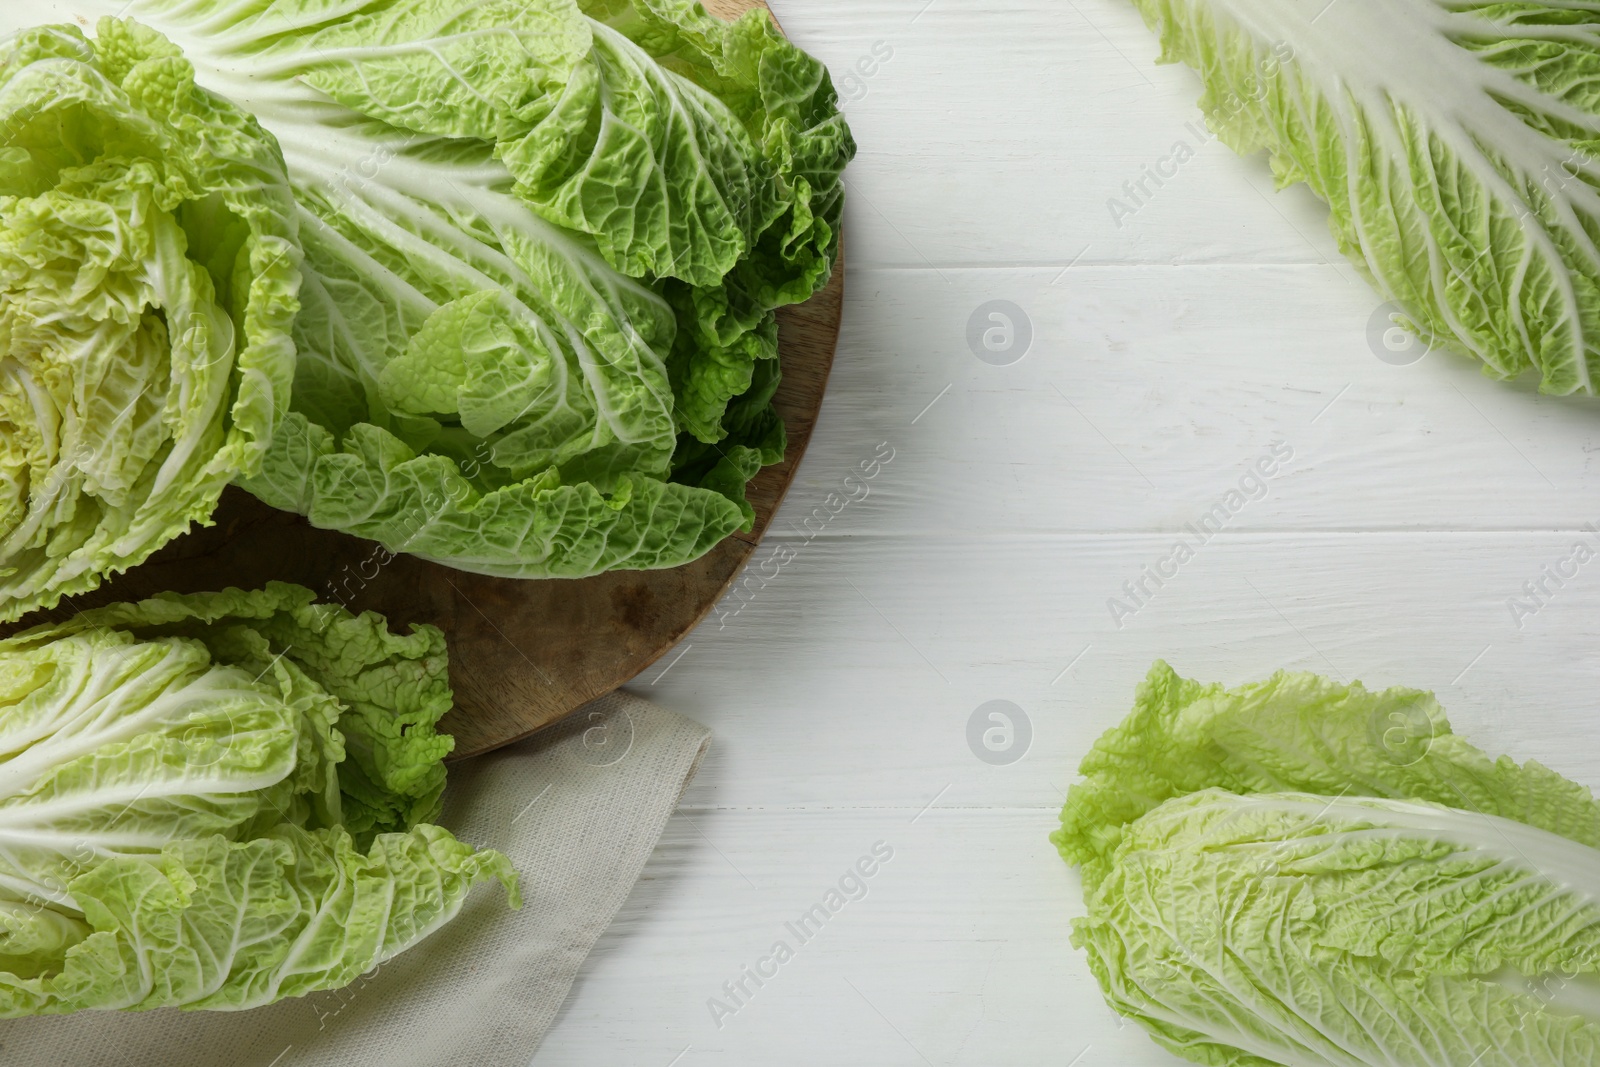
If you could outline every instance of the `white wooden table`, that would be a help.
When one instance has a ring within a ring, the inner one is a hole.
[[[1046,839],[1087,746],[1127,711],[1135,685],[1158,656],[1190,676],[1239,683],[1286,667],[1437,690],[1459,730],[1481,745],[1600,786],[1600,561],[1585,568],[1532,617],[1515,619],[1507,602],[1600,520],[1600,403],[1552,399],[1484,379],[1466,359],[1435,353],[1404,367],[1377,359],[1367,331],[1380,302],[1336,251],[1319,206],[1302,188],[1275,195],[1265,166],[1198,137],[1197,81],[1186,68],[1153,66],[1157,46],[1129,4],[1106,0],[772,0],[789,33],[833,67],[863,151],[849,179],[850,300],[833,385],[800,479],[758,561],[777,574],[701,628],[633,688],[714,728],[716,744],[625,911],[588,962],[535,1067],[810,1066],[1155,1067],[1177,1063],[1107,1009],[1067,931],[1082,907],[1077,880]],[[1278,442],[1293,450],[1275,478],[1119,629],[1107,606]],[[967,744],[968,718],[991,699],[1013,701],[1032,723],[1027,755],[1007,766],[982,762]],[[1011,366],[981,362],[967,342],[968,318],[994,299],[1014,303],[1031,323],[1031,349]],[[894,854],[804,945],[789,928],[879,841]],[[1195,153],[1131,215],[1114,220],[1108,202],[1185,140]],[[758,965],[773,975],[734,1002],[723,987]],[[845,479],[886,443],[894,457],[870,479]],[[795,951],[780,964],[769,952],[782,939]]]

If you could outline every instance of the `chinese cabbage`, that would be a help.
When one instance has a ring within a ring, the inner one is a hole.
[[[1378,691],[1290,672],[1233,690],[1187,681],[1159,662],[1140,689],[1133,714],[1097,742],[1069,793],[1054,840],[1064,858],[1082,868],[1088,915],[1074,922],[1074,935],[1112,1008],[1140,1023],[1158,1043],[1191,1061],[1216,1067],[1381,1067],[1464,1063],[1487,1067],[1561,1067],[1600,1059],[1600,805],[1588,790],[1539,765],[1492,759],[1457,736],[1430,694],[1401,688]]]
[[[32,628],[0,643],[0,1017],[94,1009],[240,1009],[347,984],[452,919],[475,883],[499,878],[516,903],[516,877],[503,855],[462,844],[436,825],[451,740],[433,729],[451,703],[442,634],[429,627],[392,635],[381,617],[316,603],[309,590],[276,583],[261,591],[161,597],[82,612],[68,622]]]

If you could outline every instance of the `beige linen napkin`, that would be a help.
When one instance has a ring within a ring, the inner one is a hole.
[[[8,1067],[467,1067],[526,1067],[589,951],[631,890],[710,740],[705,727],[627,694],[617,693],[588,705],[562,724],[519,744],[453,768],[442,821],[464,841],[505,851],[521,874],[525,907],[512,913],[498,885],[476,887],[457,919],[429,939],[343,990],[324,992],[245,1012],[93,1012],[0,1022],[0,1063]]]

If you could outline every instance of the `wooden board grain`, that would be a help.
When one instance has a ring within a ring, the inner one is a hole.
[[[749,10],[758,8],[767,9],[767,4],[760,2],[750,2],[750,0],[703,0],[703,5],[709,13],[730,21],[738,17]]]
[[[407,556],[393,556],[376,543],[310,526],[302,517],[271,509],[238,489],[228,489],[210,527],[194,530],[166,546],[148,562],[59,607],[56,615],[104,603],[142,598],[164,590],[195,592],[235,586],[251,589],[273,579],[302,584],[355,610],[375,610],[386,615],[397,630],[423,622],[441,627],[449,638],[455,707],[440,726],[458,740],[454,759],[481,753],[523,737],[627,682],[658,659],[711,610],[757,547],[806,450],[827,383],[840,327],[844,279],[842,257],[827,288],[805,304],[779,311],[782,382],[774,401],[788,428],[788,451],[782,463],[764,469],[748,487],[757,520],[752,533],[731,535],[700,560],[672,570],[612,573],[581,580],[513,580],[469,574]],[[760,4],[726,0],[705,5],[714,13],[729,18]]]

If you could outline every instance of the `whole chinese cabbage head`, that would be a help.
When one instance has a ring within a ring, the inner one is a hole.
[[[1424,1067],[1563,1067],[1600,1062],[1600,804],[1589,790],[1535,763],[1491,758],[1454,733],[1432,694],[1401,688],[1373,691],[1306,674],[1284,674],[1233,689],[1186,680],[1158,662],[1139,691],[1134,711],[1095,744],[1068,796],[1054,840],[1064,858],[1082,868],[1087,909],[1073,932],[1110,1005],[1174,1053],[1209,1067]]]
[[[39,626],[0,642],[0,1017],[106,1009],[241,1009],[348,984],[452,920],[475,884],[499,879],[517,906],[516,874],[504,855],[463,844],[437,825],[451,740],[434,729],[451,702],[443,635],[429,626],[394,635],[382,617],[316,603],[307,589],[275,583],[262,590],[161,597],[80,612],[68,622]]]
[[[838,252],[843,169],[855,150],[825,67],[785,40],[764,10],[724,24],[691,0],[480,0],[464,4],[355,0],[44,0],[40,11],[0,6],[0,31],[39,17],[70,17],[114,39],[158,32],[194,64],[198,82],[246,110],[280,143],[296,205],[305,269],[291,410],[261,470],[240,482],[268,504],[305,514],[314,526],[341,530],[458,568],[511,577],[564,577],[683,564],[753,520],[745,483],[785,453],[784,427],[771,402],[778,384],[776,308],[804,300],[828,281]]]
[[[279,147],[247,113],[196,85],[192,67],[170,44],[130,23],[110,23],[92,41],[73,26],[31,29],[0,43],[0,620],[98,586],[103,576],[137,564],[193,522],[207,521],[225,484],[258,471],[288,401],[295,351],[291,336],[300,278],[295,209]]]

